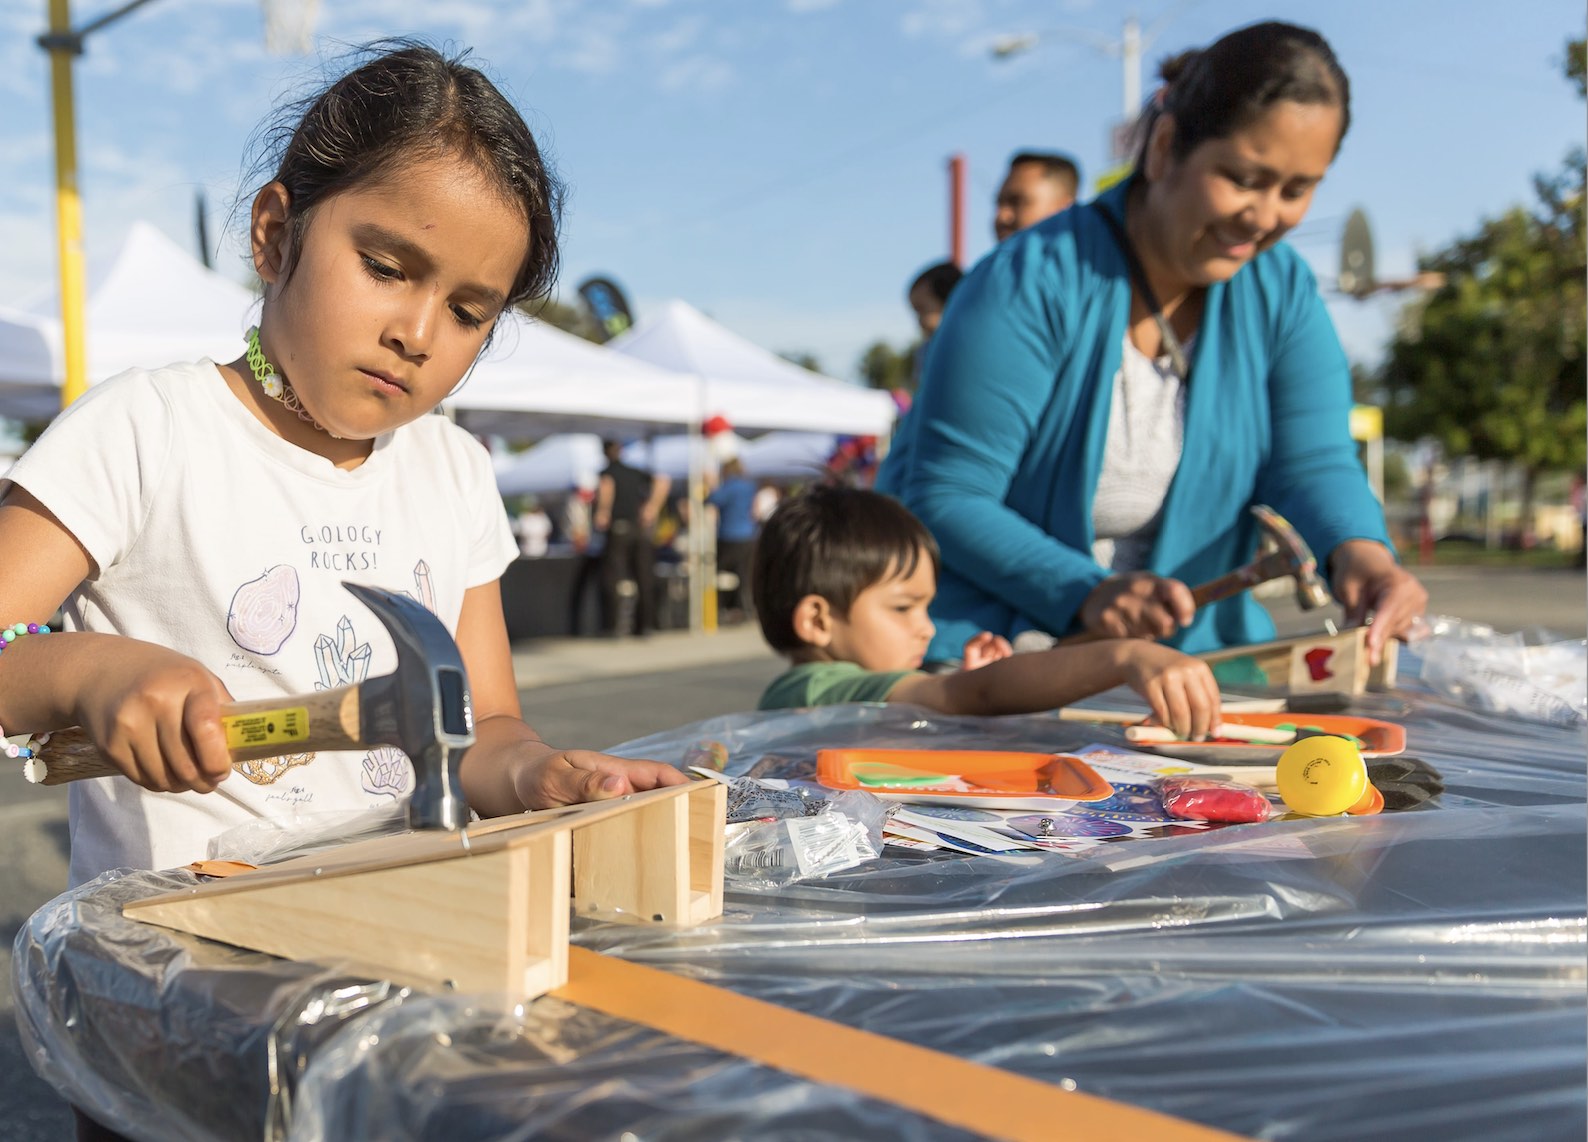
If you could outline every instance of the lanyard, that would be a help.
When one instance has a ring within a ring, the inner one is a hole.
[[[1168,323],[1137,255],[1120,221],[1116,219],[1108,208],[1098,204],[1097,211],[1120,247],[1132,278],[1150,309],[1161,334],[1163,348],[1170,358],[1173,369],[1185,385],[1189,383],[1190,362],[1180,341]]]

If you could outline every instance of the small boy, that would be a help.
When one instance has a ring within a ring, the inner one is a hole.
[[[910,703],[949,714],[988,715],[1045,711],[1125,683],[1147,700],[1156,720],[1183,737],[1203,738],[1219,720],[1219,694],[1212,672],[1205,662],[1153,642],[1139,639],[1100,640],[1014,656],[1005,640],[984,631],[966,643],[966,669],[946,675],[922,672],[922,658],[935,629],[926,611],[935,593],[939,551],[926,527],[898,501],[874,491],[822,486],[783,501],[764,526],[755,551],[752,579],[762,633],[773,649],[788,656],[794,665],[770,684],[758,704],[761,709],[792,708],[860,701]]]

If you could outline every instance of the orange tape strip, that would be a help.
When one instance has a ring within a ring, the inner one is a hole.
[[[921,1113],[945,1123],[1013,1142],[1049,1142],[1058,1137],[1083,1137],[1100,1142],[1229,1142],[1238,1136],[1159,1113],[1060,1088],[1002,1070],[798,1012],[723,989],[574,946],[569,948],[569,983],[551,994],[566,1000],[824,1084],[838,1086]]]

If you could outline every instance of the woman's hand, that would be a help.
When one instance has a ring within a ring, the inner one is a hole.
[[[1137,571],[1110,576],[1092,590],[1079,609],[1083,627],[1106,637],[1160,639],[1171,636],[1194,619],[1196,608],[1190,589],[1178,580],[1158,576],[1149,572]]]
[[[1149,702],[1155,719],[1184,740],[1204,740],[1221,719],[1219,687],[1207,662],[1155,643],[1136,640],[1125,644],[1121,650],[1126,683]]]
[[[211,792],[233,772],[220,715],[221,704],[232,700],[222,681],[199,662],[167,648],[131,639],[115,639],[113,651],[98,656],[93,674],[86,676],[73,702],[77,722],[88,732],[102,755],[139,786],[158,792]]]
[[[1329,576],[1334,595],[1343,607],[1346,626],[1356,626],[1371,622],[1366,641],[1370,665],[1378,665],[1386,642],[1393,637],[1404,639],[1425,613],[1429,595],[1422,584],[1400,564],[1383,544],[1368,540],[1348,540],[1338,545],[1328,557]]]
[[[1006,639],[989,631],[981,631],[966,641],[962,653],[962,669],[973,670],[1011,656],[1014,652],[1010,642]]]
[[[632,793],[687,783],[689,779],[682,771],[664,763],[622,759],[589,750],[559,750],[538,742],[525,742],[512,767],[512,787],[524,809],[533,810],[608,799]]]

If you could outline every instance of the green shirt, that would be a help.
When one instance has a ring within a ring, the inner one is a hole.
[[[885,702],[889,693],[900,680],[918,672],[909,670],[888,672],[870,671],[852,662],[825,661],[799,664],[786,671],[771,682],[761,697],[758,708],[762,710],[819,706],[853,702]]]

